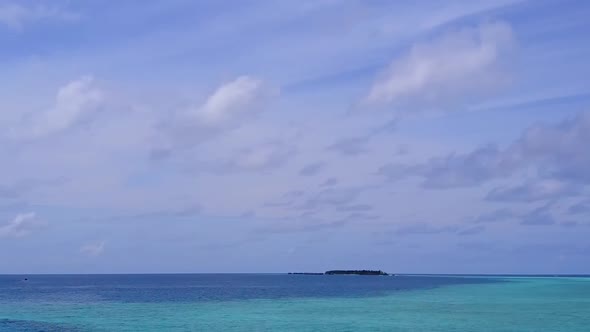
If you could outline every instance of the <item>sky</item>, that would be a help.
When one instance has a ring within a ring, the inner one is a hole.
[[[379,0],[217,1],[0,0],[0,273],[126,273],[323,271],[330,269],[379,269],[394,273],[590,273],[590,42],[590,2],[579,0],[465,0],[383,1]]]

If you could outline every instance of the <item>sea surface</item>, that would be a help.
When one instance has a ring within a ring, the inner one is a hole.
[[[445,332],[450,331],[472,331],[525,332],[551,331],[590,332],[590,277],[448,276],[317,276],[274,274],[179,274],[175,275],[0,275],[0,331],[413,331]]]

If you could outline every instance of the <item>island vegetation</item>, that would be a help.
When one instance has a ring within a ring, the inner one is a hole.
[[[389,274],[380,270],[331,270],[324,273],[327,275],[384,275],[388,275]]]
[[[311,272],[290,272],[287,274],[296,275],[376,275],[385,276],[390,275],[384,271],[378,270],[330,270],[323,273]]]

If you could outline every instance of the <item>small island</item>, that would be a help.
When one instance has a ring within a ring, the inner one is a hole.
[[[309,272],[289,272],[288,275],[363,275],[376,276],[374,275],[383,276],[388,276],[389,274],[383,271],[379,270],[330,270],[323,273]]]
[[[331,270],[324,273],[327,275],[375,275],[386,276],[389,274],[380,270]]]

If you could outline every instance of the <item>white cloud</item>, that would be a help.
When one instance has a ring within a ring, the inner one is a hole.
[[[27,7],[16,3],[7,3],[3,4],[0,4],[0,23],[14,29],[22,29],[24,25],[33,22],[43,20],[48,20],[69,21],[78,19],[79,15],[65,10],[54,7],[49,7],[41,5]]]
[[[409,53],[399,59],[395,59],[377,82],[372,87],[366,99],[367,104],[383,104],[408,102],[422,104],[432,104],[449,101],[454,98],[460,98],[493,87],[499,79],[495,66],[499,61],[500,56],[512,43],[513,38],[510,26],[504,23],[492,23],[473,28],[468,28],[448,33],[439,39],[416,44],[412,47]]]
[[[77,80],[72,81],[59,89],[56,95],[54,106],[44,112],[30,114],[23,127],[13,131],[12,136],[18,138],[22,138],[33,139],[68,129],[80,121],[87,115],[99,109],[104,100],[104,93],[98,88],[95,85],[93,77],[89,76],[85,76]]]
[[[4,225],[0,226],[0,237],[20,237],[28,235],[32,231],[43,224],[36,219],[36,213],[32,212],[18,214],[13,220],[8,223]]]
[[[262,80],[248,76],[242,76],[220,86],[200,105],[183,111],[170,121],[164,122],[161,128],[165,129],[157,135],[153,150],[160,154],[169,155],[170,151],[179,148],[188,148],[229,130],[234,129],[251,120],[257,114],[265,110],[268,100],[279,92],[265,84]]]
[[[240,76],[234,80],[219,87],[213,94],[209,96],[204,104],[196,109],[192,110],[191,113],[201,124],[214,127],[222,126],[237,120],[261,110],[261,102],[271,93],[264,86],[262,80],[247,76]]]
[[[84,245],[80,248],[80,252],[87,255],[97,257],[95,256],[100,256],[104,251],[106,242],[104,241],[98,241],[100,242],[89,243]]]

